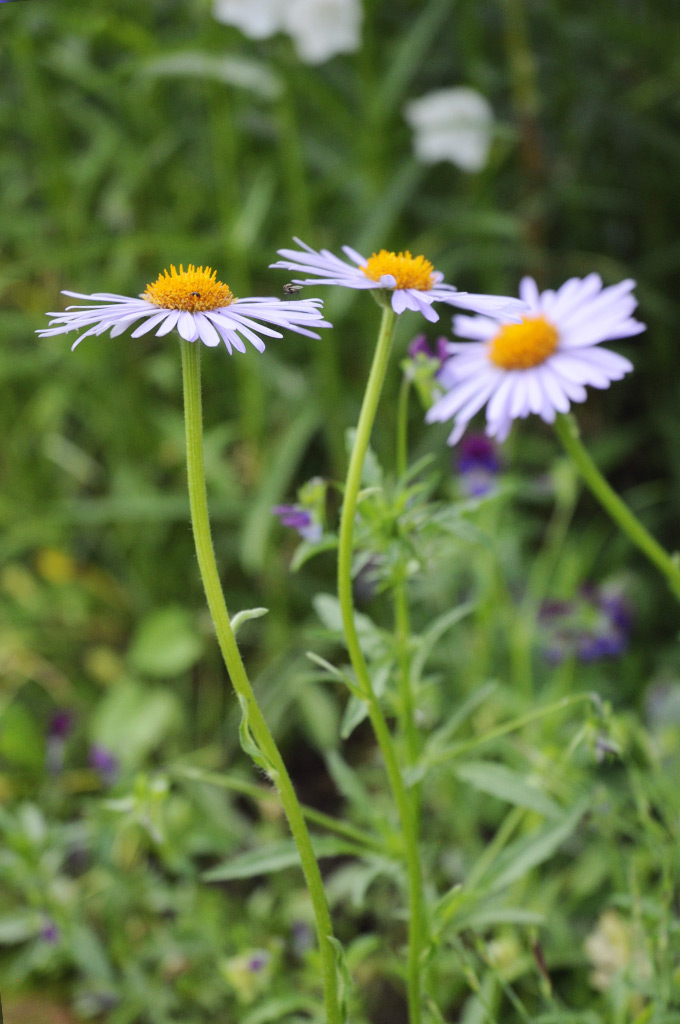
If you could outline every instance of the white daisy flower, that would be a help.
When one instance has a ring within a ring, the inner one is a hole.
[[[270,267],[316,275],[293,280],[296,285],[337,285],[353,289],[366,289],[392,292],[391,305],[396,314],[401,314],[407,309],[421,313],[428,321],[436,322],[440,317],[432,307],[434,302],[442,302],[489,316],[503,317],[509,320],[519,320],[527,305],[520,300],[506,297],[469,294],[443,282],[443,274],[435,270],[432,264],[421,255],[413,257],[409,251],[396,253],[383,250],[367,259],[348,246],[343,246],[343,252],[356,265],[352,266],[325,249],[317,251],[295,238],[302,251],[287,249],[277,250],[282,259]]]
[[[567,413],[571,402],[584,402],[587,385],[604,389],[634,368],[627,358],[598,346],[604,341],[633,336],[645,330],[645,325],[631,317],[638,303],[631,293],[635,283],[630,279],[604,289],[599,275],[594,273],[582,279],[571,278],[556,291],[539,292],[534,279],[525,276],[520,285],[520,295],[530,310],[519,324],[498,322],[501,318],[454,316],[454,333],[471,341],[447,345],[451,354],[437,377],[446,392],[427,412],[426,422],[456,421],[448,442],[456,445],[472,417],[486,404],[487,434],[503,441],[507,437],[513,420],[536,412],[546,423],[553,423],[557,413]]]
[[[36,332],[43,337],[83,330],[72,346],[72,350],[87,336],[108,333],[115,338],[135,323],[141,321],[130,336],[138,337],[152,331],[160,337],[174,329],[189,343],[200,339],[208,347],[216,347],[222,340],[229,351],[246,352],[245,339],[261,352],[266,347],[260,335],[278,338],[283,336],[277,328],[285,329],[314,338],[320,337],[311,329],[331,327],[321,313],[322,299],[285,301],[272,297],[235,298],[227,285],[217,280],[215,271],[190,264],[186,272],[180,264],[179,272],[172,266],[169,274],[166,269],[138,298],[106,293],[86,295],[65,290],[63,294],[88,301],[91,305],[69,306],[65,312],[49,312],[50,326]]]

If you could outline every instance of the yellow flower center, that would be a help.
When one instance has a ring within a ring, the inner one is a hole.
[[[383,249],[378,254],[374,253],[360,269],[369,279],[378,282],[382,276],[388,274],[394,276],[397,289],[411,288],[426,291],[432,289],[434,282],[433,278],[434,270],[433,264],[420,255],[414,258],[408,250],[397,254]]]
[[[142,296],[152,303],[164,309],[175,309],[192,312],[209,311],[230,305],[234,301],[234,297],[229,287],[216,279],[216,272],[209,267],[196,267],[191,263],[186,272],[180,263],[179,273],[172,264],[169,272],[164,271],[153,284],[148,285]]]
[[[557,330],[544,316],[524,318],[521,323],[505,325],[491,342],[488,352],[489,359],[497,366],[506,370],[528,369],[544,362],[557,348],[559,337]]]

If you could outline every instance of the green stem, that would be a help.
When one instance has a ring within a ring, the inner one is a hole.
[[[401,480],[406,472],[408,459],[408,414],[411,380],[407,373],[403,373],[402,379],[399,391],[397,410],[396,464],[397,477]]]
[[[419,752],[419,743],[414,714],[414,698],[411,682],[411,662],[409,649],[410,627],[410,620],[407,595],[406,580],[402,578],[395,584],[393,592],[393,601],[395,629],[400,676],[401,718],[402,731],[405,738],[409,768],[415,763]]]
[[[674,595],[680,600],[680,566],[676,557],[668,554],[639,521],[629,508],[613,490],[599,471],[580,439],[578,426],[574,417],[562,414],[557,416],[555,424],[556,433],[568,454],[593,494],[613,520],[629,538],[665,576]]]
[[[352,588],[353,532],[363,465],[387,368],[396,322],[396,315],[389,304],[383,307],[382,319],[374,356],[358,423],[345,486],[339,537],[338,568],[338,592],[349,656],[360,688],[368,707],[369,717],[384,760],[389,782],[400,820],[408,878],[409,906],[407,985],[410,1024],[421,1024],[421,951],[424,940],[425,922],[416,820],[411,798],[405,786],[391,734],[378,699],[373,689],[368,668],[361,649],[355,623]]]
[[[405,577],[400,576],[393,589],[393,601],[395,628],[399,666],[401,695],[401,730],[406,742],[408,763],[411,767],[417,758],[419,750],[418,736],[414,716],[414,703],[411,680],[411,671],[409,645],[410,631],[410,622],[406,581]],[[397,408],[396,465],[397,479],[401,480],[405,477],[408,463],[408,415],[411,379],[406,371],[402,377],[399,391]],[[419,816],[419,795],[414,787],[414,811],[417,823]]]
[[[279,750],[257,703],[236,642],[220,581],[211,536],[204,469],[200,364],[201,342],[189,343],[181,339],[188,481],[192,526],[197,557],[208,604],[220,648],[234,689],[247,710],[248,722],[253,738],[272,769],[271,776],[280,797],[299,856],[313,907],[320,953],[327,1024],[342,1024],[337,982],[332,926],[319,866],[314,853],[302,810]]]
[[[393,591],[393,601],[395,632],[399,673],[400,699],[400,730],[406,746],[406,767],[411,768],[416,763],[420,750],[420,740],[415,718],[415,706],[412,676],[411,654],[409,644],[411,630],[406,579],[401,577],[395,584]],[[414,826],[417,836],[420,826],[421,802],[421,786],[417,784],[411,788]]]

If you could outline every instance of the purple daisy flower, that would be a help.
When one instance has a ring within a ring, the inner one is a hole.
[[[604,389],[634,368],[627,358],[600,347],[600,342],[633,336],[645,330],[645,325],[631,317],[638,303],[631,293],[635,283],[630,279],[604,289],[600,275],[593,273],[582,279],[571,278],[556,291],[539,292],[535,280],[525,276],[519,287],[528,312],[519,324],[506,322],[505,316],[454,316],[454,332],[469,341],[448,344],[449,357],[437,378],[446,392],[427,413],[426,422],[443,422],[453,419],[455,424],[448,443],[457,444],[473,416],[486,405],[487,434],[503,442],[514,420],[536,413],[547,423],[553,423],[557,413],[567,413],[571,402],[583,402],[587,396],[585,385]]]
[[[209,268],[189,266],[186,272],[181,264],[178,273],[173,265],[169,274],[167,270],[137,298],[105,293],[88,295],[67,291],[62,293],[94,304],[71,306],[64,313],[51,312],[46,315],[53,317],[48,327],[35,332],[42,336],[52,336],[77,330],[83,332],[72,345],[73,350],[86,336],[106,333],[115,338],[137,322],[142,321],[131,334],[135,338],[150,332],[162,337],[174,329],[188,342],[200,340],[208,347],[216,347],[223,341],[229,351],[246,352],[245,339],[261,352],[266,348],[261,336],[282,338],[280,328],[319,339],[313,329],[332,326],[322,316],[320,299],[286,301],[272,297],[235,298],[227,285],[216,279],[216,273]]]
[[[300,250],[282,249],[277,252],[283,258],[270,267],[314,276],[294,279],[293,283],[303,285],[336,285],[353,289],[385,291],[391,292],[391,307],[398,315],[408,309],[422,314],[428,321],[437,322],[440,315],[432,308],[434,302],[441,302],[486,315],[519,320],[526,307],[524,302],[514,298],[468,294],[442,281],[444,276],[422,255],[413,257],[409,251],[395,253],[383,249],[366,259],[350,246],[343,246],[343,252],[355,265],[346,262],[325,249],[317,251],[294,237]]]

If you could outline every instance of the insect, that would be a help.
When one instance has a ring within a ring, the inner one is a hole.
[[[200,297],[200,292],[197,292],[195,291],[190,293],[190,297]]]
[[[283,291],[284,295],[291,296],[296,294],[302,290],[303,285],[292,283],[288,283],[283,286]]]

